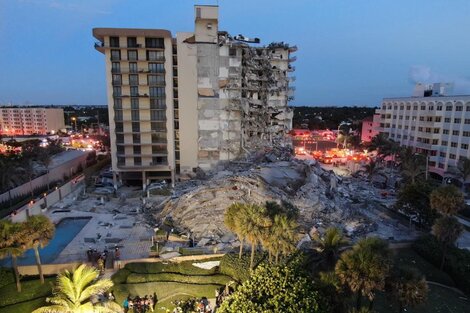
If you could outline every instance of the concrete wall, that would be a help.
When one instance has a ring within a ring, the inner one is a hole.
[[[45,275],[54,275],[64,271],[64,270],[68,270],[70,271],[77,267],[83,263],[68,263],[64,264],[42,264],[42,268],[44,276]],[[38,275],[38,270],[37,265],[28,265],[26,266],[18,266],[19,273],[22,275],[32,276],[33,275]]]
[[[193,35],[193,33],[177,33],[178,66],[179,119],[180,133],[179,131],[180,141],[180,159],[181,173],[185,173],[192,172],[193,168],[197,167],[198,133],[197,112],[197,72],[196,68],[197,58],[197,46],[182,42]]]
[[[35,215],[39,215],[44,213],[50,207],[71,193],[81,188],[84,188],[84,177],[85,176],[81,175],[76,178],[70,181],[59,188],[50,193],[45,197],[43,197],[32,203],[28,203],[15,212],[17,214],[11,214],[9,218],[12,222],[22,222],[26,220],[28,216]]]
[[[74,150],[62,152],[63,155],[58,155],[58,157],[66,156],[68,154],[76,154],[77,156],[72,159],[68,160],[64,160],[63,163],[58,164],[54,167],[49,169],[49,182],[51,183],[55,181],[63,180],[64,176],[65,175],[69,177],[73,174],[77,173],[77,170],[80,164],[84,169],[86,165],[86,158],[88,153],[80,151]],[[26,183],[0,195],[0,202],[9,202],[9,193],[13,199],[16,197],[29,194],[31,189],[35,190],[42,187],[47,186],[48,177],[47,174],[38,177],[29,182]],[[55,165],[52,164],[51,167]]]

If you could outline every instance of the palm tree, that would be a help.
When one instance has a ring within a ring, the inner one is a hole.
[[[326,260],[328,265],[333,265],[338,257],[338,252],[341,247],[345,246],[348,242],[344,237],[342,232],[340,228],[334,227],[329,227],[325,232],[324,236],[322,238],[317,234],[314,235],[313,238],[318,244],[320,249]]]
[[[82,264],[72,272],[66,271],[58,275],[56,285],[53,291],[53,296],[45,300],[53,305],[42,307],[32,312],[35,313],[78,313],[97,312],[108,313],[123,312],[122,308],[115,303],[110,301],[94,305],[91,302],[91,298],[103,293],[110,289],[114,283],[109,279],[98,279],[99,275],[99,271],[92,267]]]
[[[418,155],[414,154],[410,156],[406,156],[406,158],[403,158],[401,164],[401,171],[404,176],[410,179],[413,184],[416,182],[416,178],[424,173],[425,173],[426,169],[425,162],[426,162],[422,155]],[[404,149],[408,151],[409,148]],[[405,154],[407,154],[406,151]]]
[[[462,179],[463,187],[463,191],[465,191],[465,183],[468,178],[470,178],[470,159],[465,157],[465,158],[459,160],[458,167],[459,172]]]
[[[390,141],[384,133],[379,133],[379,134],[372,138],[369,148],[371,150],[377,150],[378,154],[380,155],[384,155],[384,150],[388,150],[386,148],[389,144]]]
[[[388,244],[384,241],[375,237],[369,237],[361,240],[352,247],[354,249],[344,252],[341,256],[335,267],[335,272],[342,284],[348,286],[351,291],[356,294],[356,309],[360,310],[362,296],[366,296],[370,302],[369,308],[372,309],[375,294],[375,290],[383,290],[385,286],[385,282],[389,272],[390,266],[390,253],[388,249]]]
[[[430,198],[430,203],[432,208],[436,210],[442,214],[450,216],[450,215],[454,215],[465,206],[464,198],[462,193],[460,192],[458,188],[452,185],[447,185],[445,186],[441,186],[432,191]]]
[[[12,260],[12,265],[15,275],[16,286],[18,292],[21,292],[20,274],[19,273],[17,261],[17,257],[22,256],[25,251],[25,240],[24,225],[20,223],[12,223],[6,220],[0,220],[0,258],[2,259],[10,256]]]
[[[234,203],[228,207],[225,212],[224,217],[224,223],[227,228],[237,235],[240,242],[239,259],[241,259],[243,251],[243,247],[246,234],[245,233],[245,228],[241,226],[242,217],[246,208],[245,204],[239,203]]]
[[[296,234],[297,224],[294,220],[289,218],[283,214],[275,215],[269,227],[264,228],[265,231],[262,237],[263,245],[268,249],[270,256],[274,255],[276,264],[280,263],[279,262],[279,255],[287,255],[295,250]]]
[[[399,313],[403,312],[405,307],[412,307],[427,301],[428,287],[425,278],[414,270],[409,268],[398,268],[394,274],[391,284],[390,289],[393,300],[398,303],[399,307]]]
[[[30,216],[25,223],[25,227],[29,234],[28,236],[29,242],[28,246],[33,248],[35,253],[36,263],[37,265],[41,283],[44,284],[44,279],[39,251],[39,247],[43,248],[44,246],[48,245],[49,241],[54,237],[55,226],[46,216],[42,215]]]
[[[246,205],[244,214],[240,223],[240,226],[243,227],[243,231],[246,235],[247,241],[251,243],[250,270],[253,270],[254,262],[255,250],[258,245],[261,241],[265,228],[270,226],[271,222],[266,213],[266,208],[255,204]]]
[[[444,266],[445,261],[448,248],[455,245],[456,241],[463,232],[463,227],[460,223],[455,217],[451,216],[444,216],[436,220],[436,221],[432,228],[432,231],[440,243],[442,247],[442,257],[440,269],[442,270]]]

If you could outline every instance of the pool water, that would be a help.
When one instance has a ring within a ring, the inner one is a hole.
[[[52,263],[62,251],[75,237],[88,222],[92,218],[88,217],[82,217],[78,218],[63,218],[56,226],[54,238],[50,241],[48,245],[43,248],[39,248],[39,251],[41,259],[41,263],[45,264]],[[18,257],[18,265],[35,265],[36,263],[33,249],[29,249],[22,257]],[[0,266],[11,266],[11,256],[6,259],[0,261]]]

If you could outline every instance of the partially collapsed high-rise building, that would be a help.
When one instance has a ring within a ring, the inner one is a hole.
[[[259,38],[249,38],[241,35],[233,36],[218,28],[218,7],[195,5],[195,32],[178,32],[175,39],[168,30],[137,29],[95,28],[92,33],[100,42],[95,45],[96,49],[105,54],[113,170],[122,181],[142,181],[144,187],[152,180],[174,178],[187,173],[194,172],[198,167],[204,170],[212,169],[218,165],[237,158],[241,155],[265,147],[285,144],[286,134],[292,127],[292,112],[287,103],[293,98],[293,88],[289,85],[293,78],[290,74],[295,68],[290,64],[296,59],[290,55],[297,49],[282,42],[261,46]]]

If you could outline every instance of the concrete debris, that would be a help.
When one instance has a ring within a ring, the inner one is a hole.
[[[267,201],[288,201],[299,209],[300,215],[298,222],[303,233],[312,235],[312,231],[324,232],[328,226],[337,226],[343,229],[344,233],[353,238],[374,233],[386,238],[408,238],[411,234],[406,228],[402,229],[400,225],[386,220],[382,212],[383,206],[380,192],[355,177],[340,178],[332,171],[323,169],[316,161],[306,161],[288,158],[284,161],[274,160],[273,154],[282,159],[285,152],[281,149],[273,150],[261,155],[252,155],[250,160],[261,159],[261,163],[251,162],[234,162],[227,164],[224,170],[215,173],[207,172],[205,180],[194,180],[180,183],[176,187],[173,198],[164,205],[152,207],[156,220],[161,221],[168,217],[172,219],[179,231],[186,233],[190,232],[199,247],[215,245],[221,243],[236,246],[236,238],[228,231],[223,222],[225,209],[234,202],[255,203],[263,204]]]

